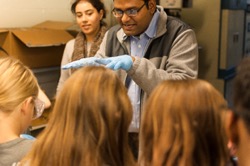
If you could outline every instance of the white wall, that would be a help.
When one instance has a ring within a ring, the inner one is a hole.
[[[62,21],[69,21],[74,22],[74,18],[70,10],[72,0],[0,0],[0,28],[26,27],[29,27],[39,23],[47,20]],[[110,12],[112,8],[112,4],[113,0],[104,0],[105,2],[105,6],[107,10],[108,16],[106,20],[109,25],[114,23],[113,18],[111,16]]]

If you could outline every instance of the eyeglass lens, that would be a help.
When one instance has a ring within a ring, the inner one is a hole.
[[[140,8],[136,9],[129,9],[125,11],[118,9],[114,8],[112,11],[114,16],[117,17],[121,17],[125,14],[123,13],[126,13],[126,15],[131,17],[132,16],[136,16],[141,9],[143,8],[146,3],[144,3]]]

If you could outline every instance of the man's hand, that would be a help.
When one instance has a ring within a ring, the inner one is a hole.
[[[132,67],[133,61],[131,56],[127,55],[120,55],[120,56],[105,58],[97,59],[94,61],[101,64],[106,66],[105,67],[109,68],[113,70],[123,69],[123,70],[127,71]]]
[[[67,64],[62,66],[62,69],[66,70],[64,69],[78,68],[86,66],[99,66],[101,65],[97,63],[94,61],[98,58],[94,57],[91,57],[87,58],[83,58],[79,60],[71,62]]]

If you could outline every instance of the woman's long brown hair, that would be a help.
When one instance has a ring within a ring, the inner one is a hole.
[[[88,66],[81,69],[74,73],[66,82],[60,94],[56,100],[52,114],[48,124],[43,133],[37,139],[30,153],[23,161],[23,163],[27,162],[31,165],[42,166],[46,165],[65,166],[80,166],[78,165],[95,166],[107,165],[114,166],[132,166],[135,164],[128,143],[128,128],[132,118],[132,108],[127,94],[127,90],[114,72],[103,67],[92,67]]]
[[[141,165],[150,166],[225,166],[227,159],[229,159],[227,151],[225,133],[223,122],[223,114],[228,106],[222,95],[206,81],[198,80],[183,80],[179,81],[169,80],[162,83],[156,88],[150,96],[143,115],[142,125],[140,138],[141,144],[141,154],[140,161]]]

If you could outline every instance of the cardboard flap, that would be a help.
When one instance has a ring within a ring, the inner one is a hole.
[[[5,33],[9,31],[10,30],[4,29],[0,29],[0,33]]]
[[[28,47],[39,47],[58,46],[63,45],[73,38],[69,33],[63,30],[42,29],[35,29],[31,28],[29,29],[20,29],[12,30],[11,32]]]
[[[0,48],[0,56],[8,55],[7,51],[5,50],[1,47]]]
[[[69,22],[55,21],[51,21],[47,20],[49,21],[45,21],[39,24],[33,26],[32,28],[43,29],[49,29],[64,30],[71,34],[73,37],[77,37],[76,36],[81,30],[79,26],[75,23]]]
[[[34,26],[32,27],[34,28],[49,29],[55,29],[64,30],[69,28],[74,25],[74,23],[68,22],[55,21],[51,21],[47,20],[49,21],[45,21],[41,23]]]
[[[2,47],[5,47],[3,46],[7,38],[7,36],[9,32],[8,30],[4,29],[0,29],[0,45],[1,49],[0,50],[4,51],[6,54],[6,50]]]

